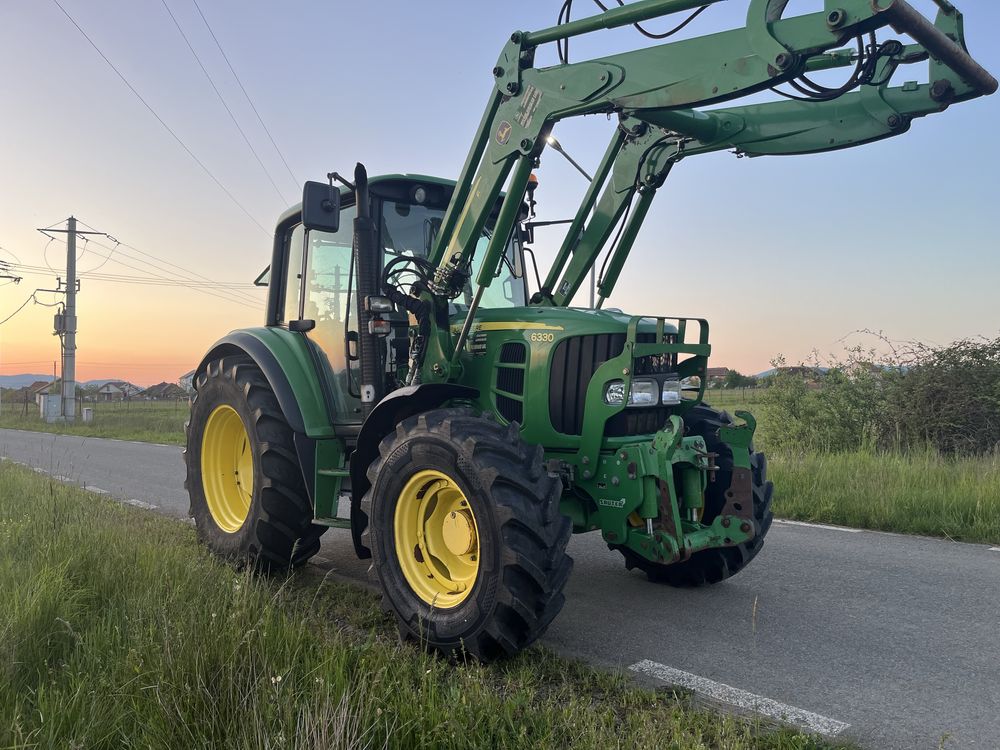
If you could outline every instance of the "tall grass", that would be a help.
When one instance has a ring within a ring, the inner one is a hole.
[[[186,525],[106,501],[2,463],[0,481],[0,748],[675,748],[829,748],[817,738],[691,707],[683,695],[637,689],[622,675],[599,672],[535,647],[514,660],[494,666],[453,665],[400,642],[372,594],[305,573],[281,580],[259,578],[230,568],[205,553]]]
[[[882,454],[862,451],[800,454],[777,453],[769,456],[769,477],[776,483],[774,510],[779,517],[840,524],[854,527],[944,537],[967,542],[1000,543],[1000,452],[991,456],[971,458],[948,458],[928,449],[922,452]]]

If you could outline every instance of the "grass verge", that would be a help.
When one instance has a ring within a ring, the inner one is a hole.
[[[814,737],[692,707],[682,695],[638,689],[625,676],[598,671],[535,647],[515,659],[494,666],[453,665],[400,643],[371,593],[312,575],[296,575],[282,581],[239,573],[208,555],[196,542],[191,527],[98,498],[8,464],[0,464],[0,732],[2,748],[87,747],[392,748],[751,748],[801,749],[833,747]]]
[[[931,536],[941,536],[963,542],[1000,543],[1000,452],[991,457],[949,459],[932,452],[910,455],[853,452],[845,453],[792,455],[778,454],[769,456],[768,472],[775,485],[774,511],[777,516],[790,519],[838,524],[853,527]]]
[[[21,404],[4,404],[0,412],[0,428],[28,430],[83,436],[179,445],[184,444],[184,424],[188,417],[189,409],[187,402],[137,402],[128,403],[86,403],[86,407],[95,409],[93,422],[83,423],[79,418],[73,423],[47,423],[39,417],[38,408],[31,404],[27,408]]]

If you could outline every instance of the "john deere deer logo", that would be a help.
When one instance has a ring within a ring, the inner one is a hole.
[[[504,119],[499,125],[496,134],[496,140],[501,146],[507,143],[510,137],[512,130],[512,124]]]

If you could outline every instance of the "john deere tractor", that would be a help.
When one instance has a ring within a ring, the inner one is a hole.
[[[584,61],[569,60],[568,40],[584,33],[637,24],[691,10],[709,16],[714,0],[639,0],[573,21],[569,1],[554,28],[511,34],[496,63],[488,104],[458,181],[402,174],[368,177],[365,168],[304,185],[303,200],[277,219],[270,269],[260,279],[269,286],[265,326],[231,332],[215,344],[198,367],[185,456],[192,514],[203,542],[222,555],[281,572],[308,561],[327,527],[348,528],[358,557],[367,558],[403,634],[439,651],[489,659],[518,652],[539,637],[561,608],[572,561],[565,552],[570,533],[598,532],[627,566],[674,587],[717,583],[739,572],[759,553],[772,520],[765,458],[753,449],[754,417],[743,411],[732,417],[703,403],[710,346],[707,320],[604,309],[659,187],[680,160],[726,149],[743,156],[810,154],[857,146],[906,133],[916,119],[995,91],[998,84],[965,50],[962,14],[944,0],[933,24],[903,0],[826,0],[824,12],[786,18],[786,0],[749,0],[746,27]],[[557,122],[599,112],[612,120],[614,134],[544,279],[533,259],[536,170]],[[600,268],[594,305],[570,306],[596,263]],[[927,62],[928,81],[894,83],[909,65]],[[536,50],[558,44],[561,64],[536,68]],[[785,98],[731,107],[734,100],[771,90]],[[844,85],[820,84],[816,72],[846,69]],[[886,38],[889,26],[905,38]]]

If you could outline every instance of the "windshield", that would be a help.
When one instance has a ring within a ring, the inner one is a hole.
[[[381,237],[389,262],[393,256],[404,255],[427,258],[441,226],[445,210],[424,205],[387,201],[383,202]],[[485,291],[481,303],[482,308],[499,308],[525,306],[526,302],[526,290],[523,278],[518,278],[514,269],[520,267],[516,255],[518,251],[513,242],[509,242],[499,274]],[[487,227],[477,243],[472,266],[472,280],[466,287],[464,294],[454,301],[456,311],[466,307],[470,304],[473,292],[472,286],[481,266],[492,232]]]

